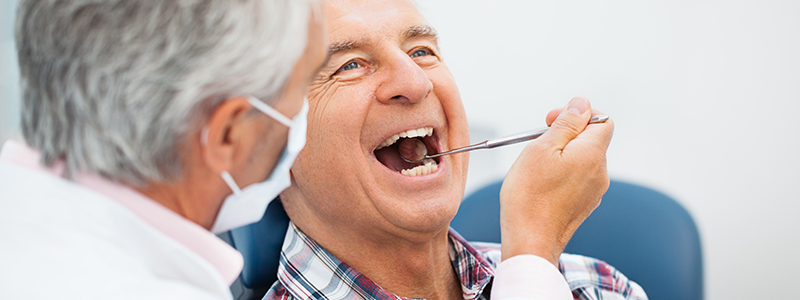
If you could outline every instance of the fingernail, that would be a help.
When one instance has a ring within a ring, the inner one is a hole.
[[[575,114],[580,115],[587,111],[589,107],[589,103],[587,99],[582,97],[574,97],[569,103],[568,107],[568,111]]]

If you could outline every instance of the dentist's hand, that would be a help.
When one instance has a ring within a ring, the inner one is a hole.
[[[544,258],[557,266],[560,254],[575,231],[599,204],[609,185],[609,180],[606,165],[606,152],[613,134],[614,124],[610,119],[604,123],[587,125],[592,115],[600,112],[592,110],[588,100],[580,96],[572,99],[566,107],[551,111],[546,119],[550,128],[544,135],[527,145],[508,173],[500,191],[502,248],[502,258],[507,259],[519,254],[533,254]]]

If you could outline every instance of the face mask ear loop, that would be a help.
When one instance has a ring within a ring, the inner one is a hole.
[[[261,101],[251,96],[247,98],[248,102],[252,105],[257,109],[262,112],[284,125],[290,127],[291,123],[291,119],[288,118],[273,108]]]
[[[221,173],[221,177],[233,192],[237,196],[241,194],[242,192],[241,190],[235,182],[231,175],[226,171],[222,171]]]
[[[243,192],[241,190],[235,182],[231,175],[226,171],[222,171],[221,176],[224,181],[229,187],[235,195],[239,195]],[[208,133],[209,129],[207,125],[201,130],[201,141],[202,145],[207,145],[208,139]]]

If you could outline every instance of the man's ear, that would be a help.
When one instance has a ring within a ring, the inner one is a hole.
[[[245,97],[235,97],[223,101],[212,113],[202,133],[203,146],[202,156],[206,164],[215,172],[230,171],[240,162],[247,159],[256,141],[254,135],[258,133],[255,123],[248,115],[253,108]]]

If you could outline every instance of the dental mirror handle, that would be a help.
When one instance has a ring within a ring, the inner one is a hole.
[[[549,127],[545,127],[530,131],[495,139],[489,140],[476,144],[439,153],[432,155],[426,155],[425,158],[433,158],[441,156],[480,149],[491,149],[497,147],[514,144],[534,139],[539,137],[545,133]],[[609,119],[608,115],[593,115],[588,124],[602,123]]]

